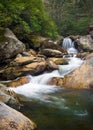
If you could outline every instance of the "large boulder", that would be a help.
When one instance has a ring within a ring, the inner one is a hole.
[[[93,53],[92,53],[86,57],[86,61],[78,68],[63,78],[60,78],[56,77],[52,78],[50,82],[48,83],[50,84],[54,84],[61,87],[67,88],[80,89],[85,88],[85,89],[89,88],[93,88]]]
[[[22,114],[4,104],[5,103],[0,102],[0,130],[34,130],[36,128],[36,124]]]
[[[80,49],[81,47],[81,50],[89,52],[93,51],[93,40],[91,36],[92,35],[85,35],[87,36],[82,36],[77,40],[77,44]]]
[[[17,39],[17,38],[10,29],[7,28],[6,30],[1,33],[0,34],[0,61],[4,61],[5,60],[13,57],[20,53],[23,53],[21,52],[25,51],[25,46],[22,42]]]

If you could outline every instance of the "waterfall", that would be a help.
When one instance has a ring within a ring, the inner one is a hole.
[[[67,50],[68,54],[77,54],[77,50],[74,45],[74,42],[68,37],[64,38],[64,39],[62,43],[62,47]]]

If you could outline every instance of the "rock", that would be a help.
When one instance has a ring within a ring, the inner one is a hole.
[[[90,25],[89,27],[89,31],[93,31],[93,25]]]
[[[17,58],[13,61],[5,68],[1,71],[0,72],[0,76],[2,80],[7,80],[14,79],[18,77],[28,75],[28,74],[35,75],[39,74],[45,70],[46,68],[46,62],[44,58],[38,57],[32,57],[34,58],[30,57],[19,57]]]
[[[75,41],[80,38],[80,35],[69,35],[69,39],[70,38],[73,40],[71,41]]]
[[[89,54],[86,58],[86,61],[78,68],[63,78],[56,78],[56,77],[51,79],[51,82],[50,80],[49,84],[53,84],[57,85],[61,87],[67,88],[80,89],[84,89],[93,88],[93,53]]]
[[[10,66],[23,66],[31,63],[37,61],[37,58],[35,57],[31,57],[27,56],[29,57],[26,56],[24,57],[18,57],[13,60],[10,64]]]
[[[28,35],[27,37],[27,41],[30,47],[31,48],[38,49],[41,45],[41,44],[46,38],[40,36],[32,35]]]
[[[42,50],[47,49],[56,50],[62,53],[63,54],[67,54],[67,51],[59,45],[56,45],[55,43],[48,40],[46,40],[43,42],[42,43],[40,48],[42,53]]]
[[[54,58],[48,58],[48,60],[53,62],[57,65],[64,65],[68,64],[68,61],[66,59],[58,58],[52,57]]]
[[[4,104],[5,103],[0,102],[0,130],[34,130],[36,128],[36,124],[22,114]]]
[[[81,53],[77,53],[76,57],[83,59],[87,58],[85,57],[90,53],[88,52],[79,52]]]
[[[3,60],[9,59],[17,55],[18,54],[23,52],[24,50],[25,52],[25,46],[22,42],[18,40],[11,30],[7,28],[4,33],[5,34],[0,34],[3,35],[1,39],[0,40],[0,61],[5,61]]]
[[[12,81],[7,82],[4,84],[8,87],[15,87],[20,86],[26,84],[30,82],[30,78],[25,76],[24,77],[20,77]]]
[[[0,90],[0,101],[5,102],[3,103],[8,103],[11,97]]]
[[[41,55],[42,54],[48,57],[62,57],[63,55],[63,53],[62,52],[58,50],[48,49],[44,49],[41,51]]]
[[[37,54],[35,50],[31,49],[27,52],[30,54],[30,55],[36,57]]]
[[[7,88],[3,83],[0,83],[0,101],[9,105],[14,108],[19,109],[22,105],[19,101],[19,99],[17,95],[12,91],[10,92]]]
[[[59,77],[54,77],[47,83],[50,85],[55,85],[61,87],[65,87],[63,86],[64,82],[64,79]]]
[[[77,41],[77,43],[79,47],[80,48],[85,51],[89,52],[93,51],[93,40],[90,35],[85,35],[87,36],[81,36]]]
[[[57,70],[58,68],[58,67],[53,61],[49,60],[47,60],[47,69],[50,70]]]

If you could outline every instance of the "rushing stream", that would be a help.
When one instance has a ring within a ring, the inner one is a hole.
[[[93,130],[93,91],[91,90],[71,90],[62,88],[55,86],[47,85],[47,82],[53,77],[63,77],[81,65],[83,61],[77,58],[73,57],[70,58],[69,59],[69,64],[67,65],[59,65],[59,70],[56,70],[52,72],[42,74],[38,76],[34,76],[28,75],[28,76],[30,79],[30,83],[20,86],[16,88],[10,88],[14,91],[19,94],[24,95],[24,107],[22,107],[20,111],[37,123],[37,130]]]

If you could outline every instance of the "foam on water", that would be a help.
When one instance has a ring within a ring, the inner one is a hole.
[[[66,75],[81,65],[83,62],[81,59],[74,57],[70,57],[69,60],[69,64],[67,65],[59,65],[59,71],[60,75],[65,76]]]
[[[29,75],[30,83],[20,86],[19,86],[16,88],[9,88],[12,90],[16,93],[21,94],[27,97],[32,98],[38,99],[40,100],[44,100],[45,102],[45,100],[49,101],[45,98],[46,96],[44,95],[50,95],[50,94],[60,90],[60,88],[56,86],[51,85],[47,85],[48,81],[53,77],[62,77],[70,72],[74,69],[78,67],[82,64],[83,61],[77,58],[73,57],[71,59],[70,57],[69,64],[67,65],[59,65],[59,70],[55,70],[49,73],[45,73],[38,76],[33,76]]]

